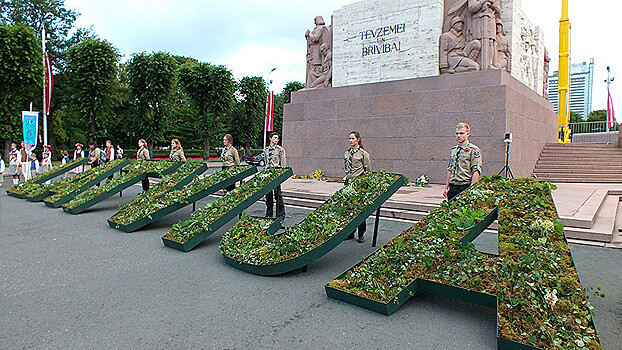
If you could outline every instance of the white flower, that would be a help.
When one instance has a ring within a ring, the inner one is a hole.
[[[555,289],[552,290],[546,289],[546,294],[545,292],[544,298],[547,304],[551,309],[552,310],[554,306],[557,302],[558,300],[557,294],[557,290]]]

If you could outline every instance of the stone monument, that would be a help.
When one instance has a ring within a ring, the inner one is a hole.
[[[306,88],[313,88],[328,87],[332,86],[332,35],[331,26],[326,26],[322,16],[316,16],[314,20],[316,27],[311,31],[307,30],[305,36],[307,43],[307,69]]]
[[[321,16],[316,17],[313,31],[307,31],[307,74],[306,88],[292,94],[291,103],[284,106],[283,142],[288,151],[288,162],[297,174],[310,174],[321,168],[330,177],[343,177],[343,152],[348,146],[347,136],[352,131],[359,131],[372,158],[373,168],[402,173],[411,178],[427,175],[433,183],[444,183],[450,148],[455,143],[454,128],[459,121],[471,124],[471,140],[481,148],[484,161],[483,175],[497,174],[505,164],[504,134],[512,131],[514,140],[510,157],[510,166],[516,176],[530,176],[545,142],[555,142],[557,135],[557,118],[550,103],[542,97],[545,60],[542,32],[531,24],[520,9],[520,0],[366,0],[335,10],[331,27],[326,27]]]

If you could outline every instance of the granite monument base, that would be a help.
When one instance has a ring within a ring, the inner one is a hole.
[[[360,131],[365,149],[371,154],[373,171],[383,169],[389,172],[401,173],[413,180],[422,175],[427,175],[433,183],[445,183],[450,148],[455,144],[455,125],[464,121],[472,127],[470,141],[481,148],[483,159],[483,175],[495,175],[504,167],[506,146],[503,140],[506,132],[514,134],[510,150],[510,166],[515,177],[530,177],[545,143],[557,141],[557,117],[548,101],[503,70],[483,71],[323,89],[302,90],[292,94],[291,103],[284,106],[283,144],[287,152],[287,161],[296,174],[310,174],[321,168],[329,177],[343,177],[344,151],[349,148],[348,135],[351,131]]]

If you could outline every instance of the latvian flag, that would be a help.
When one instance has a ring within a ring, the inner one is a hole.
[[[274,107],[274,92],[270,90],[268,97],[268,101],[266,107],[266,117],[265,130],[269,132],[273,131],[273,127]]]
[[[54,83],[54,79],[52,71],[52,67],[48,53],[46,51],[45,56],[45,91],[46,111],[46,115],[50,115],[51,105],[51,97]]]
[[[608,90],[607,111],[607,117],[608,127],[611,128],[615,126],[616,124],[615,114],[614,109],[612,98],[609,89]]]

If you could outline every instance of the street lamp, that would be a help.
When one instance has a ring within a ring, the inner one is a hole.
[[[270,74],[274,72],[277,68],[275,67],[271,69],[267,75],[268,85],[268,94],[266,102],[266,114],[264,122],[263,142],[263,146],[262,150],[265,150],[266,146],[267,130],[268,115],[270,106],[270,99],[271,93],[270,89],[273,81],[270,78]],[[272,111],[273,115],[274,111]]]

